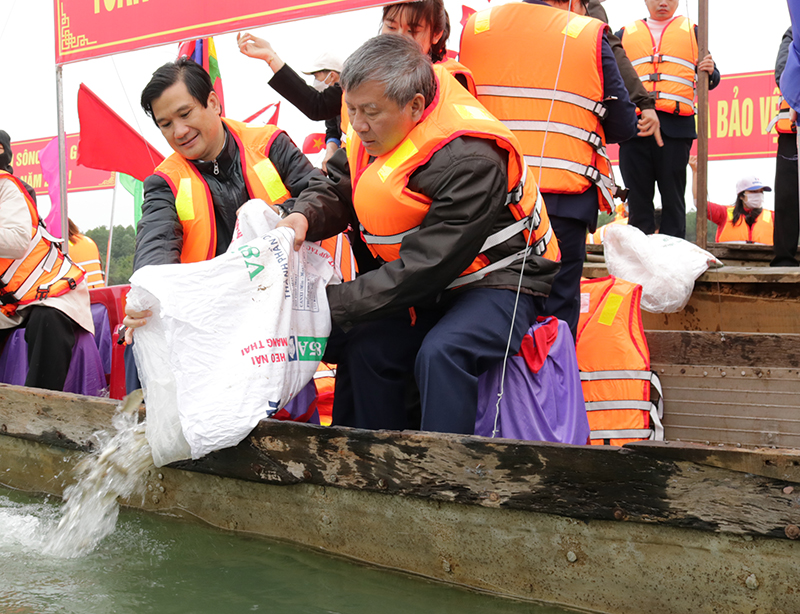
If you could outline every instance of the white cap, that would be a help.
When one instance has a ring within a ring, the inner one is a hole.
[[[310,75],[318,71],[331,70],[341,74],[343,67],[342,61],[335,55],[329,52],[325,52],[316,58],[312,63],[312,64],[302,71],[305,74]]]
[[[745,191],[752,191],[763,190],[768,192],[772,191],[772,188],[762,183],[762,182],[757,176],[746,176],[739,180],[736,185],[736,191],[737,195]]]

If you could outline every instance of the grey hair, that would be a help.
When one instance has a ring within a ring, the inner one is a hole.
[[[424,96],[426,108],[433,100],[436,93],[436,80],[429,56],[425,55],[418,44],[409,38],[393,34],[383,34],[375,37],[367,41],[346,60],[340,78],[342,88],[346,91],[354,89],[369,81],[375,81],[383,84],[386,97],[401,107],[407,105],[418,92]]]

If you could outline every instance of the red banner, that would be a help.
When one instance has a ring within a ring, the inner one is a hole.
[[[709,93],[709,161],[775,157],[777,149],[777,134],[774,130],[767,132],[770,122],[777,113],[780,100],[780,94],[774,80],[774,74],[770,71],[724,75],[719,85]],[[614,165],[618,163],[618,146],[610,145],[608,151]],[[695,143],[693,153],[697,152]]]
[[[91,169],[77,164],[79,133],[66,135],[68,192],[75,192],[99,189],[109,189],[114,187],[114,172]],[[47,184],[42,177],[38,154],[54,137],[48,138],[12,142],[13,159],[11,163],[14,171],[14,175],[30,184],[34,188],[37,195],[48,195]]]
[[[54,0],[55,12],[56,63],[61,64],[175,42],[282,22],[381,5],[387,3],[380,0],[318,0],[302,3],[295,0],[239,0],[235,2],[184,0]]]

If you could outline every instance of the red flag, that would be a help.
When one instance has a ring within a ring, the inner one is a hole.
[[[325,148],[325,133],[312,133],[306,137],[303,143],[302,152],[305,154],[315,154],[321,151]]]
[[[86,167],[124,173],[143,181],[151,174],[164,157],[137,132],[100,99],[85,85],[81,83],[78,95],[78,110],[80,125],[80,137],[78,147],[78,163]]]
[[[470,17],[477,12],[476,10],[466,6],[462,4],[462,17],[460,22],[463,28],[465,27]]]
[[[268,124],[277,125],[280,106],[280,102],[275,103],[271,103],[266,106],[244,120],[244,123],[249,123],[253,121],[266,111],[272,107],[274,107],[274,111],[271,117],[267,122]]]

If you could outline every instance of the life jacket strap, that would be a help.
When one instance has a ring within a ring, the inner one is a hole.
[[[654,92],[656,99],[662,99],[669,100],[685,104],[693,108],[694,110],[694,101],[684,97],[665,92],[658,91]]]
[[[636,66],[648,63],[676,63],[692,70],[696,70],[696,64],[678,57],[674,56],[656,54],[647,56],[631,61],[632,66]]]
[[[24,281],[14,293],[20,300],[31,290],[43,273],[51,271],[57,260],[59,252],[58,248],[54,244],[50,244],[50,248],[47,254],[28,275]],[[65,258],[62,264],[62,269],[59,274],[64,273],[68,270],[71,263]],[[65,263],[67,267],[65,271],[63,267]],[[54,281],[58,281],[57,277]]]
[[[775,127],[779,121],[784,120],[790,120],[790,109],[781,109],[777,114],[771,121],[766,129],[767,133],[771,132]]]
[[[562,134],[590,144],[595,150],[599,150],[603,145],[602,137],[598,133],[585,130],[579,127],[557,122],[538,121],[528,120],[507,120],[502,123],[512,131],[546,132]]]
[[[34,235],[31,239],[25,254],[20,258],[14,261],[6,270],[0,279],[0,282],[5,286],[11,281],[16,272],[37,246],[45,231],[43,226],[39,225]]]
[[[469,284],[482,279],[492,272],[506,267],[530,255],[533,250],[533,246],[531,246],[488,265],[473,273],[459,277],[447,286],[446,289],[451,289]]]
[[[602,103],[574,93],[550,89],[519,87],[510,86],[478,85],[477,90],[478,98],[482,95],[515,98],[524,98],[542,100],[555,100],[580,107],[591,112],[601,120],[605,119],[608,113],[607,107]]]
[[[375,245],[392,245],[401,243],[404,237],[409,235],[419,230],[420,225],[406,231],[392,235],[373,235],[367,232],[363,225],[360,225],[361,233],[365,243]]]
[[[694,80],[689,80],[682,77],[661,73],[651,73],[651,74],[640,76],[640,80],[643,82],[655,82],[668,81],[682,84],[694,89],[695,88],[695,84]]]
[[[568,171],[588,178],[599,189],[604,200],[613,208],[613,197],[610,190],[614,183],[612,179],[603,174],[600,170],[593,166],[585,165],[569,160],[526,155],[525,160],[528,165],[532,167],[536,167],[540,166],[545,168]]]

